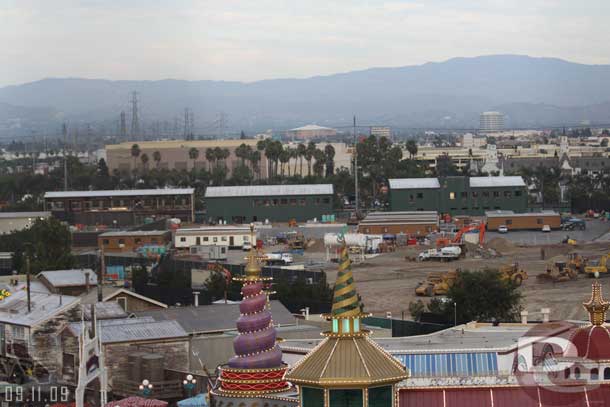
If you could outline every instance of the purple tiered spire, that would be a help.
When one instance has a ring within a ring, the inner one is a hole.
[[[228,364],[230,368],[247,369],[273,368],[282,366],[282,353],[276,342],[276,330],[272,323],[272,314],[267,308],[267,295],[263,290],[263,280],[260,267],[258,264],[255,246],[255,240],[252,240],[252,248],[248,257],[248,263],[245,269],[246,278],[241,279],[244,283],[241,291],[243,299],[240,305],[240,316],[236,323],[239,334],[234,341],[234,350],[236,355],[229,360]]]

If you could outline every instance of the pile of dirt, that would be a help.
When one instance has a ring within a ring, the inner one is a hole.
[[[312,252],[324,252],[325,250],[324,243],[323,239],[309,239],[306,244],[306,247],[307,251]]]
[[[513,251],[517,248],[514,243],[504,238],[497,237],[490,240],[486,245],[489,248],[501,253],[504,253]]]

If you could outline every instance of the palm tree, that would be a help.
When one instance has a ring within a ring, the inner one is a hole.
[[[189,150],[188,155],[191,160],[193,160],[193,164],[192,169],[195,170],[195,163],[197,159],[199,156],[199,151],[197,148],[193,147]]]
[[[315,143],[312,141],[310,141],[307,146],[305,154],[305,158],[308,164],[308,176],[311,176],[311,165],[316,149]]]
[[[138,157],[139,157],[141,152],[140,148],[138,144],[133,144],[130,151],[133,159],[133,169],[135,172],[136,168],[136,161]]]
[[[332,176],[334,173],[334,163],[335,151],[334,147],[330,144],[327,144],[324,149],[326,165],[326,176]]]
[[[322,177],[324,172],[324,168],[326,156],[325,152],[317,148],[314,152],[313,157],[315,160],[315,162],[313,166],[314,174],[318,177]]]
[[[281,164],[281,167],[280,172],[282,177],[284,176],[284,172],[285,164],[289,162],[291,154],[290,153],[288,149],[282,149],[279,155],[279,160]],[[288,172],[290,172],[290,169],[288,165]]]
[[[147,169],[147,165],[149,161],[149,158],[147,154],[145,153],[140,156],[140,157],[144,171],[145,170]]]
[[[303,159],[306,153],[307,149],[307,148],[303,143],[299,143],[297,147],[297,153],[300,163],[300,167],[299,174],[302,178],[302,167]]]
[[[158,169],[162,157],[160,151],[156,150],[158,151],[153,152],[153,160],[155,161],[155,165],[157,169]]]
[[[215,151],[213,148],[207,148],[205,152],[205,156],[207,161],[208,161],[208,169],[211,173],[211,166],[213,162],[214,162],[216,158]]]
[[[413,139],[409,139],[406,144],[406,148],[409,153],[409,155],[411,159],[416,155],[418,151],[418,147],[416,141]]]
[[[250,160],[252,164],[254,172],[255,172],[258,176],[260,180],[260,170],[261,152],[257,150],[252,152],[250,156]]]

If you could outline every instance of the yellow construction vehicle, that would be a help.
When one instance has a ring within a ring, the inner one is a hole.
[[[543,281],[562,282],[572,280],[577,278],[577,272],[568,267],[566,261],[557,261],[552,264],[547,264],[545,272],[537,275],[538,279]]]
[[[519,268],[519,263],[512,263],[512,264],[500,267],[499,270],[501,277],[504,281],[511,281],[517,286],[521,286],[523,280],[528,280],[528,275],[526,271]]]
[[[430,297],[434,295],[446,295],[448,291],[454,284],[460,270],[456,270],[443,273],[430,273],[425,281],[419,283],[415,290],[416,295]]]
[[[596,277],[600,275],[600,274],[604,274],[608,273],[607,265],[609,254],[605,254],[598,260],[594,260],[590,262],[590,265],[585,266],[585,273],[590,277]]]
[[[588,259],[577,253],[568,253],[568,259],[567,266],[579,274],[585,273],[585,269],[588,264]]]

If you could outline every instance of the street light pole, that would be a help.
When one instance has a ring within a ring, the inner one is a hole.
[[[187,392],[188,397],[192,397],[192,393],[195,388],[197,382],[193,375],[189,374],[190,375],[187,375],[185,380],[183,380],[183,385],[185,389]]]
[[[458,303],[454,302],[454,326],[457,326],[457,304]]]

